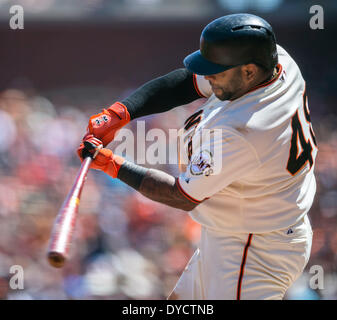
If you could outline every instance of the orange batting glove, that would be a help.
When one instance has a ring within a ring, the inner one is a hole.
[[[102,148],[103,145],[101,141],[92,135],[88,135],[85,140],[81,144],[77,151],[79,158],[80,156],[81,163],[85,157],[90,156],[94,159],[91,163],[90,168],[100,170],[104,172],[114,178],[117,178],[118,172],[123,163],[125,159],[117,155],[114,155],[110,149]]]
[[[102,141],[104,147],[112,141],[119,130],[131,120],[130,115],[125,105],[119,102],[116,102],[107,109],[103,109],[101,113],[94,115],[90,117],[86,135],[84,136],[83,140],[85,140],[89,134],[91,134]]]

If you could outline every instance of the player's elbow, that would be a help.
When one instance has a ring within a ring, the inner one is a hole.
[[[181,204],[178,208],[184,211],[189,212],[193,210],[197,205],[192,203],[193,204],[189,204],[183,203],[185,204]]]
[[[173,193],[174,205],[175,207],[187,212],[191,211],[201,202],[193,201],[185,196],[184,195],[178,187],[176,183],[173,188]]]
[[[176,202],[171,202],[166,204],[177,209],[179,209],[183,211],[188,212],[192,211],[197,205],[197,204],[192,203],[180,202],[174,201]]]

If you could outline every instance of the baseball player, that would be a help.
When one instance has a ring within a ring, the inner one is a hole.
[[[276,43],[275,36],[270,24],[258,16],[247,14],[234,14],[221,17],[208,24],[202,31],[199,50],[186,57],[184,61],[185,68],[179,69],[145,84],[123,101],[114,103],[111,107],[90,118],[87,133],[78,151],[80,158],[97,153],[91,168],[102,170],[112,177],[119,179],[152,200],[187,211],[194,220],[201,224],[202,231],[199,245],[172,292],[169,299],[282,299],[290,286],[301,274],[309,259],[312,239],[312,231],[307,214],[312,204],[316,189],[314,170],[317,147],[308,107],[305,82],[296,63],[286,51]],[[180,176],[174,177],[162,171],[144,168],[126,160],[106,148],[98,149],[112,141],[117,131],[128,122],[142,116],[163,112],[195,100],[204,96],[208,100],[183,123],[180,138]],[[204,143],[202,139],[195,138],[207,129],[211,133],[220,130],[221,134]],[[220,155],[220,161],[215,161],[215,154]]]

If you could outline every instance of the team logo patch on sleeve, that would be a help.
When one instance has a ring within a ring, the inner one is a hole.
[[[202,175],[208,176],[213,173],[213,165],[214,165],[213,161],[213,157],[211,152],[207,150],[202,150],[200,153],[192,157],[190,165],[190,171],[192,175]]]

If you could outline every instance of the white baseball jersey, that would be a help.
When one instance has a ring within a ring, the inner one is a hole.
[[[187,120],[179,135],[180,175],[178,179],[178,185],[184,195],[192,201],[200,204],[190,212],[190,216],[201,225],[212,229],[232,232],[263,233],[282,229],[295,224],[303,218],[311,207],[316,189],[314,167],[317,150],[314,133],[311,125],[305,90],[305,82],[296,63],[282,47],[278,46],[279,63],[277,77],[270,81],[254,88],[244,95],[232,101],[221,101],[215,97],[207,80],[200,76],[194,76],[197,88],[208,100]]]

